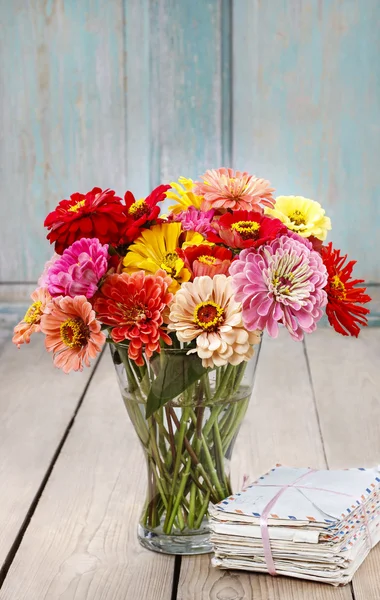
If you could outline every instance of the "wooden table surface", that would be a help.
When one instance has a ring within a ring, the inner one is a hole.
[[[137,542],[136,527],[145,493],[146,477],[143,454],[121,400],[109,353],[105,352],[91,369],[66,376],[52,366],[51,356],[45,352],[42,337],[35,336],[30,345],[18,351],[10,342],[10,328],[24,310],[23,304],[1,307],[0,365],[0,600],[380,600],[380,545],[373,550],[354,578],[352,585],[340,588],[292,579],[218,570],[210,566],[210,556],[176,558],[147,551]],[[358,340],[340,337],[331,330],[322,328],[307,338],[306,343],[296,343],[284,334],[277,340],[265,339],[259,361],[254,393],[236,444],[232,466],[234,487],[238,486],[246,472],[252,479],[276,464],[338,468],[380,464],[380,328],[366,328]]]

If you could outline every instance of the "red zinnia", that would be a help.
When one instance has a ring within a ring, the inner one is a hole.
[[[171,338],[163,331],[163,312],[174,296],[168,290],[171,280],[163,270],[158,270],[156,274],[145,275],[144,271],[132,273],[115,274],[108,276],[96,298],[94,305],[98,320],[112,327],[110,335],[113,341],[117,343],[129,340],[128,356],[140,366],[144,366],[143,350],[148,359],[156,352],[160,353],[160,339],[171,346]]]
[[[142,227],[149,222],[157,219],[160,209],[156,204],[166,199],[166,191],[170,189],[170,185],[160,185],[151,192],[149,196],[144,199],[136,200],[132,192],[128,191],[126,192],[124,197],[126,206],[125,208],[125,212],[127,219],[127,223],[123,238],[123,243],[131,243],[140,235]]]
[[[60,254],[75,241],[84,237],[89,238],[97,237],[102,244],[118,245],[125,223],[124,208],[119,197],[115,196],[115,191],[107,189],[103,191],[99,188],[94,188],[86,194],[76,193],[71,195],[69,200],[64,199],[58,205],[46,218],[44,224],[50,231],[47,237],[51,243],[55,243],[55,251]]]
[[[232,213],[226,213],[218,219],[213,221],[213,226],[218,235],[213,234],[212,232],[208,234],[208,240],[217,243],[222,243],[232,248],[239,248],[239,249],[251,247],[256,248],[287,232],[286,226],[278,219],[264,216],[257,212],[253,211],[235,211]]]
[[[223,247],[206,245],[201,245],[197,246],[191,246],[179,252],[184,261],[186,266],[192,274],[192,278],[206,275],[212,278],[217,274],[223,274],[227,275],[233,256],[231,251]]]
[[[344,265],[348,255],[340,256],[340,250],[333,249],[331,241],[327,246],[323,246],[321,250],[321,255],[328,272],[328,283],[325,289],[328,295],[328,303],[326,307],[326,312],[330,325],[339,333],[343,335],[349,335],[357,337],[360,331],[359,325],[366,326],[367,322],[365,315],[371,311],[361,305],[369,302],[372,299],[367,295],[365,287],[359,288],[355,287],[357,284],[364,283],[364,280],[357,280],[351,279],[352,272],[356,261],[351,261]]]

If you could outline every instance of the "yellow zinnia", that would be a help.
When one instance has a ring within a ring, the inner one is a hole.
[[[265,208],[265,213],[280,220],[291,230],[306,238],[313,236],[322,241],[326,239],[327,231],[331,229],[331,221],[329,217],[325,216],[325,211],[319,203],[313,200],[305,198],[301,196],[278,196],[275,202],[274,208]]]
[[[130,247],[123,261],[124,271],[131,273],[142,269],[149,273],[156,273],[158,269],[162,269],[168,273],[172,279],[172,283],[168,290],[174,294],[179,288],[181,283],[189,280],[191,275],[184,262],[177,252],[178,247],[184,248],[188,246],[199,245],[206,242],[201,234],[194,232],[182,232],[181,223],[174,222],[155,225],[148,229],[144,230],[141,234]]]
[[[203,200],[203,196],[199,196],[194,193],[194,182],[190,179],[181,176],[177,182],[171,182],[170,184],[172,189],[168,190],[166,193],[167,198],[176,200],[176,203],[168,208],[172,213],[177,214],[188,209],[190,206],[194,206],[196,209],[200,209]]]

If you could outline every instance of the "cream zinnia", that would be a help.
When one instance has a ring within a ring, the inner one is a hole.
[[[237,365],[253,356],[253,345],[260,342],[260,331],[246,331],[243,324],[241,304],[234,300],[230,277],[221,274],[211,278],[207,276],[196,277],[193,282],[183,283],[180,289],[175,296],[170,311],[168,329],[176,332],[177,338],[181,341],[186,343],[196,339],[196,348],[189,350],[188,354],[197,352],[202,361],[204,367],[222,366],[228,364]]]
[[[323,313],[322,308],[326,305],[327,299],[325,288],[327,281],[327,272],[320,255],[310,248],[310,244],[287,236],[283,236],[262,247],[258,252],[248,249],[242,251],[238,259],[231,264],[230,270],[236,300],[242,302],[244,323],[248,330],[266,329],[271,337],[277,337],[280,322],[284,325],[295,340],[302,340],[304,331],[310,333],[316,329],[316,325]]]

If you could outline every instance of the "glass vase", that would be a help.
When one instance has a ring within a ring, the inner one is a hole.
[[[187,350],[162,348],[161,353],[148,360],[144,359],[144,365],[140,367],[128,357],[128,345],[111,344],[111,351],[125,405],[145,453],[148,478],[147,493],[138,528],[138,537],[141,544],[150,550],[171,554],[200,554],[211,552],[207,515],[209,502],[216,503],[231,495],[230,464],[233,447],[251,395],[258,353],[258,346],[251,360],[236,366],[228,365],[196,372],[200,362],[196,355],[187,355]],[[152,395],[158,407],[147,419],[146,414],[147,400]]]

